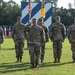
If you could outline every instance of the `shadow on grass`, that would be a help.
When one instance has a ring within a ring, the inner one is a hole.
[[[6,63],[0,64],[0,73],[9,73],[19,71],[24,71],[28,69],[29,69],[30,63],[26,62],[28,63]]]
[[[31,68],[28,67],[30,67],[30,63],[29,62],[25,63],[14,63],[10,62],[12,63],[4,63],[0,64],[0,73],[5,73],[3,74],[8,73],[19,71],[25,71]],[[70,64],[74,64],[71,62],[60,63],[56,63],[49,62],[45,63],[44,63],[40,65],[40,68],[46,67],[44,68],[49,67],[53,67],[53,66],[57,67],[63,65]]]
[[[47,62],[48,63],[44,63],[39,66],[42,67],[48,67],[59,66],[69,64],[73,64],[73,62],[71,62],[59,63]]]
[[[0,50],[15,50],[15,48],[1,48]]]

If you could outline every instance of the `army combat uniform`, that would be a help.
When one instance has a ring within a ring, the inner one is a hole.
[[[64,40],[66,35],[66,31],[64,25],[61,23],[59,23],[59,24],[55,22],[55,24],[54,22],[52,26],[51,26],[49,35],[51,40],[53,43],[53,47],[54,57],[55,61],[53,62],[57,62],[57,58],[59,63],[60,61],[61,55],[62,49],[61,51],[62,47],[62,43]]]
[[[37,25],[32,25],[29,30],[28,39],[29,49],[30,59],[31,67],[33,68],[38,66],[39,64],[39,59],[41,46],[45,39],[45,35],[42,27],[41,27]],[[33,19],[34,22],[36,19]]]
[[[3,30],[0,26],[0,47],[1,49],[1,45],[4,41],[3,34]]]
[[[75,62],[75,24],[71,25],[68,29],[68,38],[71,45],[72,55],[73,62]]]
[[[20,62],[22,62],[22,58],[24,45],[25,35],[25,26],[23,24],[17,25],[19,24],[15,24],[13,28],[12,38],[13,38],[15,45],[16,52],[15,50],[16,53],[17,63],[20,59]]]
[[[25,26],[26,32],[26,36],[27,44],[27,48],[29,48],[28,41],[28,36],[29,30],[27,30],[31,27],[31,23],[30,23]]]
[[[39,23],[39,27],[40,26],[44,29],[45,35],[45,41],[41,47],[41,61],[42,63],[44,59],[45,49],[45,43],[46,43],[49,41],[48,37],[49,39],[48,30],[47,28],[44,24],[40,25]],[[44,19],[41,18],[37,21],[42,21]]]

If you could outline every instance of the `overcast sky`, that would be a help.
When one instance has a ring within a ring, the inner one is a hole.
[[[68,8],[69,1],[70,2],[72,3],[74,8],[75,8],[74,6],[74,2],[73,1],[75,0],[58,0],[58,7],[60,8],[61,7]],[[20,1],[22,0],[12,0],[14,1],[20,5],[21,4]],[[8,0],[3,0],[6,1],[10,1]]]

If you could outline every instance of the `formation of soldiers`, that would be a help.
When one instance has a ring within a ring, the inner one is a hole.
[[[20,15],[17,19],[17,23],[13,26],[13,30],[12,37],[15,44],[15,49],[16,57],[17,61],[15,62],[22,62],[23,51],[25,38],[27,39],[27,43],[29,51],[30,58],[30,62],[31,66],[29,67],[33,68],[37,67],[38,69],[39,65],[39,59],[41,60],[41,64],[42,63],[44,59],[45,49],[45,43],[49,42],[49,37],[53,43],[53,47],[54,59],[54,63],[59,63],[60,61],[61,56],[62,52],[62,44],[64,41],[66,37],[66,30],[64,24],[61,23],[61,19],[60,16],[56,16],[55,20],[57,21],[51,25],[49,33],[48,30],[45,24],[44,23],[43,19],[42,18],[38,19],[38,21],[38,23],[36,18],[34,18],[32,19],[32,23],[28,22],[28,26],[27,24],[26,26],[21,23],[21,19]],[[71,45],[72,54],[73,62],[75,62],[75,17],[74,19],[74,24],[69,27],[68,30],[68,38]],[[1,44],[3,43],[3,32],[1,28],[0,29],[0,46],[1,48]]]

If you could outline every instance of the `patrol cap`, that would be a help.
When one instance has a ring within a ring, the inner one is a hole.
[[[44,19],[41,18],[40,17],[38,21],[42,21]]]
[[[38,19],[34,18],[33,17],[32,21],[36,21]]]
[[[19,16],[18,15],[17,20],[20,20],[21,18],[21,16]]]
[[[60,16],[56,16],[55,19],[58,20],[60,19]]]

